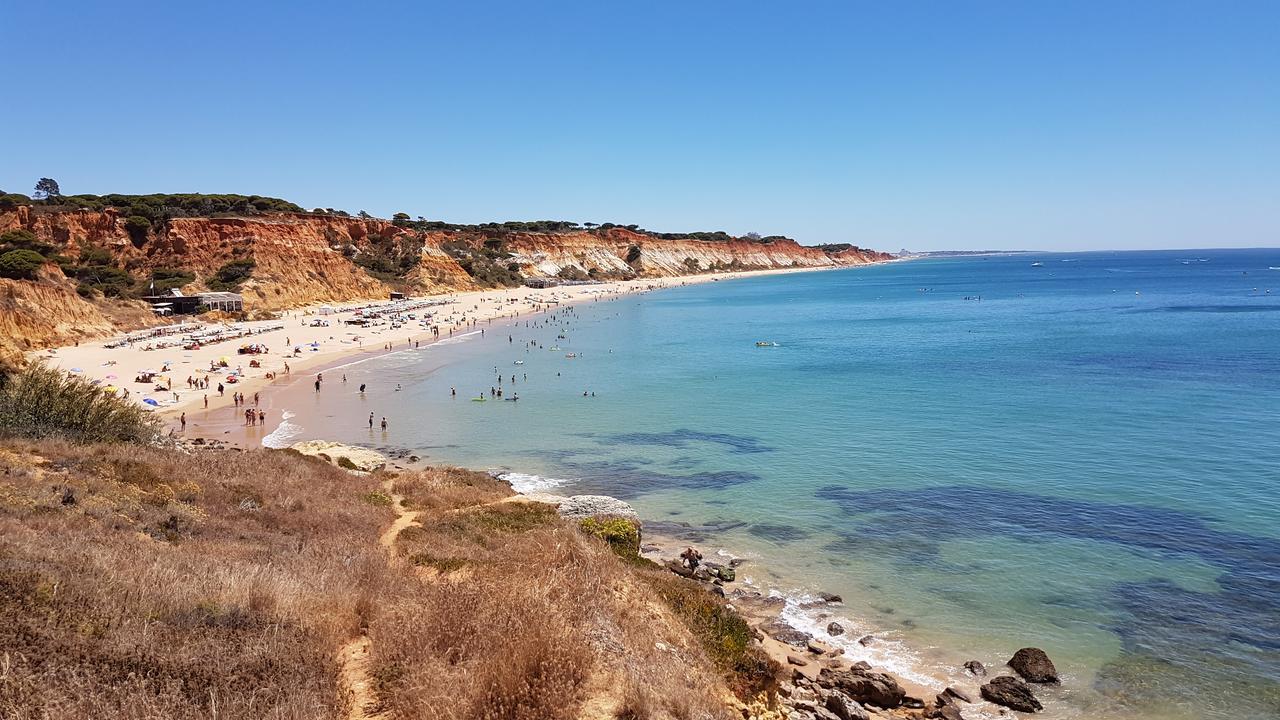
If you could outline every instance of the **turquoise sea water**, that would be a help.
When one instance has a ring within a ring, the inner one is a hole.
[[[927,683],[963,680],[957,666],[971,657],[997,667],[1022,645],[1045,647],[1066,678],[1062,688],[1041,691],[1051,717],[1275,718],[1280,712],[1280,272],[1280,250],[1000,255],[920,261],[846,270],[760,277],[684,287],[608,301],[486,328],[486,334],[348,366],[349,384],[282,397],[302,436],[412,449],[433,460],[517,471],[522,482],[626,497],[658,532],[758,559],[744,566],[750,581],[797,597],[786,613],[795,624],[820,633],[827,620],[799,606],[804,593],[821,588],[843,594],[850,636],[876,635],[871,646],[845,642],[848,651]],[[469,402],[495,384],[499,372],[520,402]],[[389,418],[387,434],[366,429],[368,412]]]

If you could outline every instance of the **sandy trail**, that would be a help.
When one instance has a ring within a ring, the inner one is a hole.
[[[370,710],[378,706],[369,667],[369,653],[371,641],[367,634],[362,634],[344,645],[339,651],[340,675],[340,685],[349,700],[348,720],[382,720],[390,715]],[[400,532],[408,527],[417,525],[418,512],[405,508],[403,496],[393,493],[393,481],[389,478],[382,483],[383,490],[393,499],[392,507],[397,516],[392,524],[379,538],[379,545],[390,552],[393,545]]]

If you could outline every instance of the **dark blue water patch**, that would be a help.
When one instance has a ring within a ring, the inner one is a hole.
[[[602,443],[643,446],[659,446],[677,448],[685,448],[694,443],[716,444],[727,448],[737,453],[748,454],[761,453],[773,451],[773,447],[765,444],[758,438],[747,436],[724,433],[705,432],[686,429],[678,429],[669,432],[647,433],[640,432],[607,434],[593,433],[582,435]]]
[[[1280,540],[1213,528],[1198,516],[1176,510],[1129,504],[1109,504],[1045,496],[1000,489],[963,486],[946,486],[909,490],[858,490],[828,485],[815,493],[819,499],[829,500],[851,515],[875,515],[875,522],[860,523],[842,531],[848,540],[915,541],[935,548],[939,541],[960,537],[1004,535],[1032,541],[1051,536],[1079,538],[1166,553],[1195,556],[1232,571],[1250,571],[1255,579],[1269,579],[1273,602],[1280,607]]]
[[[1112,629],[1121,638],[1123,654],[1099,670],[1094,687],[1104,694],[1132,705],[1150,706],[1159,703],[1219,709],[1205,716],[1249,719],[1274,718],[1280,705],[1280,615],[1274,607],[1274,596],[1268,600],[1257,595],[1259,588],[1237,584],[1235,573],[1223,578],[1221,593],[1196,593],[1163,579],[1117,584],[1110,594],[1110,603],[1120,609],[1120,619]]]
[[[696,472],[683,474],[663,472],[650,468],[651,462],[647,460],[600,460],[578,459],[582,453],[574,452],[568,453],[560,452],[555,454],[563,472],[577,478],[573,484],[574,492],[604,494],[623,499],[633,499],[647,493],[666,490],[721,490],[731,486],[761,480],[761,476],[751,472],[730,470]]]
[[[1216,380],[1227,383],[1238,384],[1240,374],[1268,374],[1280,369],[1280,359],[1273,355],[1262,353],[1243,353],[1232,355],[1217,355],[1210,357],[1180,355],[1172,352],[1158,355],[1147,352],[1113,352],[1109,353],[1076,353],[1063,356],[1060,361],[1067,367],[1092,374],[1130,373],[1156,375],[1166,378],[1182,378],[1194,380]]]
[[[1144,308],[1136,308],[1124,311],[1131,314],[1152,313],[1239,313],[1272,312],[1280,311],[1280,305],[1260,305],[1217,304],[1213,305],[1173,305]]]
[[[779,543],[790,543],[810,537],[811,533],[803,529],[794,526],[770,523],[756,523],[747,527],[747,531],[753,535]]]
[[[1160,557],[1194,557],[1222,569],[1216,592],[1197,592],[1161,578],[1116,584],[1103,601],[1117,613],[1113,630],[1122,641],[1123,656],[1098,677],[1099,689],[1121,702],[1200,702],[1210,697],[1241,717],[1265,717],[1264,708],[1280,707],[1280,540],[1214,528],[1193,514],[1163,508],[1062,499],[999,489],[950,486],[913,490],[855,490],[829,485],[815,494],[834,503],[847,515],[838,536],[828,549],[841,553],[879,553],[899,563],[955,572],[939,555],[940,544],[951,539],[1002,536],[1030,542],[1067,538],[1109,543]],[[1068,598],[1050,598],[1050,605],[1074,606]]]
[[[679,521],[648,521],[644,523],[645,531],[693,543],[704,543],[728,531],[737,529],[745,526],[746,522],[727,520],[714,520],[706,523],[696,524]]]

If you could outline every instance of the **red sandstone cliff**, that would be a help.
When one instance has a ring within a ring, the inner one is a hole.
[[[551,277],[564,272],[611,279],[670,276],[716,271],[851,265],[888,260],[887,254],[853,248],[830,252],[789,241],[665,239],[621,228],[550,233],[513,232],[475,228],[421,232],[382,220],[278,212],[254,217],[173,218],[162,226],[132,238],[117,211],[62,211],[26,206],[0,213],[0,232],[24,228],[74,262],[85,248],[105,249],[116,266],[128,271],[142,284],[158,268],[186,270],[197,277],[187,291],[202,290],[229,261],[251,260],[256,264],[249,279],[240,287],[249,309],[276,310],[314,303],[384,297],[393,287],[419,295],[477,288],[495,280],[472,263],[499,265],[513,277]],[[0,327],[11,350],[43,347],[87,335],[109,333],[119,323],[103,313],[106,306],[128,307],[119,301],[86,300],[75,293],[73,284],[51,263],[40,282],[6,281],[2,287]],[[146,314],[133,312],[134,324]]]

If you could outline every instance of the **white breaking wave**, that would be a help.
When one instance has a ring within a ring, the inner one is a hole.
[[[262,445],[269,448],[280,449],[289,447],[292,443],[293,439],[299,436],[304,428],[288,421],[296,415],[286,410],[282,414],[282,420],[275,430],[263,438]]]
[[[513,472],[498,474],[498,478],[510,483],[513,489],[520,494],[528,494],[538,492],[544,492],[552,488],[559,487],[571,481],[565,479],[549,478],[532,474]]]
[[[832,646],[844,649],[843,656],[853,662],[864,660],[877,669],[882,669],[914,683],[939,690],[945,686],[937,677],[923,671],[921,658],[901,642],[875,633],[873,628],[858,619],[832,614],[839,607],[822,602],[819,597],[800,592],[782,593],[776,590],[770,590],[770,595],[783,597],[786,602],[779,615],[787,624]],[[825,628],[834,620],[846,628],[843,635],[830,635]],[[867,635],[873,635],[874,641],[865,646],[857,641]]]
[[[456,344],[462,342],[471,337],[480,335],[481,331],[479,330],[475,330],[435,341],[430,346],[439,346]]]

